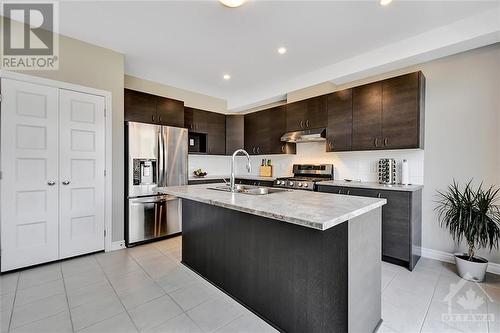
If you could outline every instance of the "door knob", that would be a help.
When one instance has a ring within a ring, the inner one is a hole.
[[[69,185],[70,183],[70,181],[63,181],[62,184],[65,185]]]
[[[55,181],[51,180],[52,181],[48,181],[47,183],[49,186],[53,186],[57,183]]]

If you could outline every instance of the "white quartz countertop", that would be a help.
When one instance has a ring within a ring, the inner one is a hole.
[[[190,175],[189,177],[189,181],[195,181],[200,180],[198,181],[207,180],[217,180],[228,179],[231,177],[228,175],[208,175],[204,177],[195,177],[194,175]],[[246,179],[250,180],[267,181],[273,181],[277,178],[275,177],[264,177],[256,175],[236,175],[235,179]]]
[[[341,223],[380,207],[386,203],[385,199],[339,195],[335,194],[293,190],[265,195],[253,195],[220,191],[209,189],[217,184],[205,184],[201,185],[175,186],[158,188],[158,192],[168,194],[182,198],[230,209],[278,220],[319,230],[326,230]]]
[[[365,188],[381,190],[405,191],[409,192],[413,192],[422,189],[424,185],[404,185],[398,184],[390,185],[380,184],[376,182],[365,182],[353,181],[349,182],[342,180],[333,180],[329,181],[324,181],[315,183],[319,185],[334,186],[346,187],[359,188]]]

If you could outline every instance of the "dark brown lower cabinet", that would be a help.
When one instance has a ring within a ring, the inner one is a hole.
[[[382,207],[382,260],[406,267],[412,271],[421,256],[421,230],[422,190],[412,191],[383,190],[337,186],[319,185],[317,191],[337,194],[386,198],[387,204]]]

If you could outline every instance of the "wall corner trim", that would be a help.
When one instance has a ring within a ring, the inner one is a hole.
[[[123,240],[119,240],[121,241],[115,241],[111,243],[111,245],[110,249],[106,249],[106,252],[114,251],[122,249],[125,249],[125,241]]]
[[[428,248],[421,248],[421,256],[430,259],[432,259],[444,262],[455,263],[454,256],[452,253],[430,249]],[[500,264],[489,262],[487,268],[487,272],[495,274],[500,275]]]

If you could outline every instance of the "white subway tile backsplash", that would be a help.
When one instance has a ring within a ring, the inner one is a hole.
[[[349,152],[329,153],[325,152],[325,143],[299,143],[297,146],[297,155],[273,155],[251,156],[252,171],[251,174],[258,175],[259,171],[259,166],[264,158],[271,159],[273,167],[273,176],[278,177],[288,176],[292,174],[292,165],[298,163],[330,163],[335,165],[335,179],[352,179],[364,181],[378,181],[378,160],[381,158],[395,158],[398,164],[398,182],[400,179],[400,164],[403,159],[407,159],[409,164],[410,178],[411,183],[416,184],[423,184],[424,174],[424,151],[415,149],[409,150],[374,151]],[[210,174],[215,175],[229,175],[230,171],[230,156],[215,156],[189,155],[189,172],[201,168]],[[237,158],[236,174],[247,174],[245,167],[247,158],[242,156]]]

